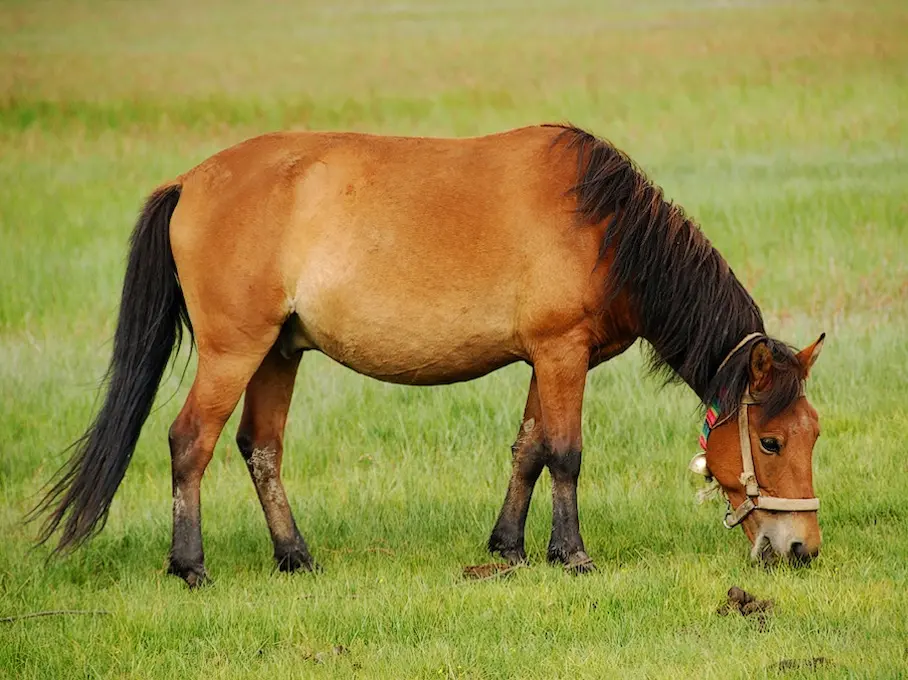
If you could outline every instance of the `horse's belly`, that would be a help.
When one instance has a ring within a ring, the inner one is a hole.
[[[418,327],[402,318],[399,325],[364,319],[359,324],[354,316],[341,319],[325,319],[304,313],[300,319],[294,347],[317,349],[337,361],[362,374],[388,382],[429,385],[449,383],[477,378],[518,359],[506,339],[485,335],[481,332],[465,336],[463,329],[435,328]]]
[[[496,218],[484,191],[469,190],[458,202],[456,190],[436,180],[421,182],[418,190],[405,181],[406,173],[398,166],[377,175],[362,175],[358,165],[332,159],[312,167],[298,187],[291,219],[290,256],[285,259],[285,275],[294,282],[293,307],[300,320],[301,336],[309,345],[361,373],[388,381],[417,384],[435,384],[474,378],[521,358],[516,332],[518,297],[525,239],[515,238],[513,223]]]
[[[295,312],[298,318],[293,335],[295,347],[316,349],[358,372],[384,381],[408,384],[440,384],[473,379],[522,358],[515,342],[514,333],[505,313],[489,308],[489,301],[470,300],[438,291],[416,291],[403,288],[372,289],[367,278],[346,285],[324,286],[297,296]]]

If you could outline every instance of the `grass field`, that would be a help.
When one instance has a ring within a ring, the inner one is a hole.
[[[109,615],[52,617],[0,623],[0,676],[21,678],[558,677],[908,677],[908,409],[908,117],[908,14],[902,2],[650,2],[644,3],[487,0],[375,3],[64,2],[35,0],[0,4],[0,576],[0,617],[48,609],[106,610]],[[645,378],[637,348],[590,374],[585,407],[585,464],[580,486],[581,524],[599,572],[577,579],[543,563],[551,508],[548,479],[541,480],[527,528],[532,565],[503,581],[463,582],[461,568],[487,560],[484,545],[502,500],[529,375],[528,366],[514,366],[472,383],[442,388],[404,388],[370,381],[313,354],[303,360],[288,428],[284,478],[295,514],[324,574],[284,576],[273,571],[266,525],[228,424],[202,487],[205,547],[212,587],[193,592],[163,571],[170,535],[170,480],[166,433],[186,394],[177,369],[165,383],[102,536],[68,559],[46,563],[47,549],[30,550],[36,527],[20,523],[39,489],[61,462],[60,451],[88,425],[108,358],[127,240],[142,199],[153,187],[230,143],[276,128],[348,129],[405,134],[474,135],[535,122],[567,120],[588,128],[626,150],[698,220],[762,306],[770,332],[802,347],[824,330],[830,335],[808,389],[824,430],[815,452],[815,487],[822,500],[823,555],[810,570],[767,572],[748,565],[745,536],[722,529],[720,504],[697,506],[687,465],[700,423],[694,394]],[[777,602],[763,630],[750,619],[715,616],[716,606],[733,583]],[[778,671],[779,661],[826,657],[827,665]]]

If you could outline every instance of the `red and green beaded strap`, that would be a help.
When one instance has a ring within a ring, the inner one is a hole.
[[[703,426],[699,439],[699,444],[702,450],[706,451],[708,439],[711,431],[718,419],[720,413],[718,397],[707,409]]]

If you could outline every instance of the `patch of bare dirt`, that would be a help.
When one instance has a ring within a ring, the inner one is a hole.
[[[467,580],[486,580],[498,577],[506,576],[514,572],[518,567],[504,563],[489,563],[486,564],[467,566],[463,568],[463,578]]]

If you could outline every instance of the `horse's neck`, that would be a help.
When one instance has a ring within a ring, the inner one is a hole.
[[[712,290],[712,295],[704,295],[685,301],[683,313],[670,315],[651,314],[648,318],[640,318],[645,332],[644,338],[650,342],[655,353],[654,362],[658,368],[662,362],[703,400],[712,380],[726,356],[748,334],[765,330],[759,308],[746,290],[734,278],[729,277],[718,290]],[[640,309],[641,316],[653,310]],[[710,290],[708,285],[702,290]]]

